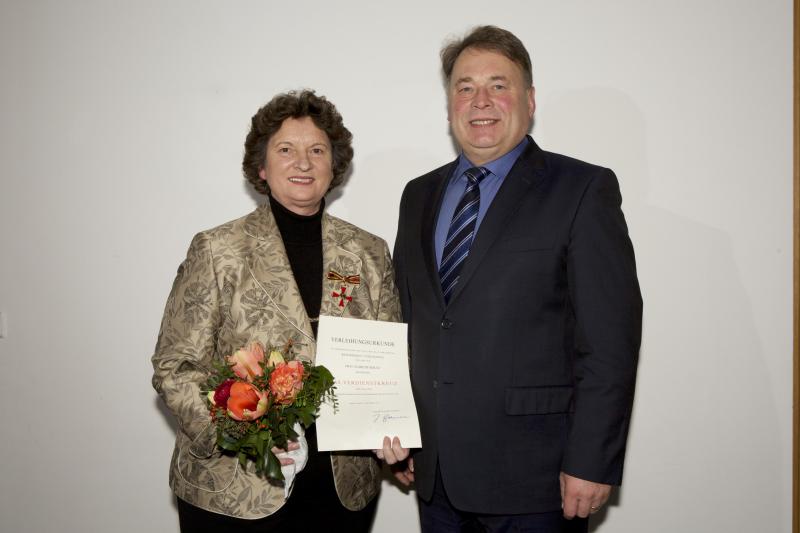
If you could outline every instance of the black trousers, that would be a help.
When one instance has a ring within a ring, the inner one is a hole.
[[[340,505],[336,510],[329,507],[310,506],[301,513],[287,510],[288,503],[274,514],[261,519],[250,520],[231,517],[207,511],[196,507],[182,500],[177,499],[181,533],[262,533],[266,532],[305,533],[312,531],[347,531],[368,533],[371,529],[376,507],[376,500],[371,501],[365,509],[355,512],[349,511]]]
[[[568,520],[563,517],[561,510],[550,512],[515,515],[485,515],[457,510],[451,503],[446,493],[440,471],[437,464],[434,492],[430,501],[418,500],[422,533],[507,533],[516,532],[539,533],[586,533],[588,529],[588,520],[579,518]]]

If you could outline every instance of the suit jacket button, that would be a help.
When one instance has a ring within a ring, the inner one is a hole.
[[[452,326],[452,322],[448,319],[446,318],[442,320],[441,325],[442,329],[448,329]]]
[[[435,390],[438,386],[438,382],[437,380],[433,380],[433,387]]]

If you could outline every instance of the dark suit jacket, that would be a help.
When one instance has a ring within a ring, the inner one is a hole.
[[[394,259],[404,317],[408,323],[413,387],[420,419],[423,448],[414,454],[417,492],[425,500],[432,495],[437,459],[448,495],[455,508],[471,512],[505,514],[542,512],[560,509],[559,472],[606,484],[620,484],[631,409],[640,339],[642,303],[636,275],[634,254],[623,215],[618,184],[612,171],[540,149],[532,139],[504,181],[478,231],[448,306],[444,303],[437,273],[433,240],[435,224],[445,185],[455,165],[448,164],[408,183],[402,196]]]

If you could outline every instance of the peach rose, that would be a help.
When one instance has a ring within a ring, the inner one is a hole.
[[[298,361],[290,361],[290,362],[277,365],[270,375],[269,384],[270,390],[274,396],[277,403],[285,405],[291,404],[297,394],[303,387],[303,380],[304,368],[302,362]]]
[[[228,362],[232,367],[233,372],[239,377],[252,382],[254,378],[263,375],[263,369],[261,365],[265,357],[263,349],[259,343],[251,343],[249,346],[239,349],[227,358]]]
[[[227,402],[227,412],[230,417],[236,420],[243,421],[255,420],[266,413],[269,403],[268,395],[265,391],[261,391],[251,384],[237,381],[232,384]]]

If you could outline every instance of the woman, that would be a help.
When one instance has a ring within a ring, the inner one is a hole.
[[[352,159],[351,135],[332,103],[310,91],[279,94],[255,114],[245,145],[243,172],[257,192],[267,195],[268,201],[249,215],[196,235],[179,270],[168,300],[155,353],[153,385],[178,420],[177,439],[170,472],[170,484],[177,497],[182,532],[214,531],[311,531],[316,527],[346,531],[369,531],[380,483],[380,467],[372,453],[318,453],[314,425],[307,432],[310,459],[297,477],[289,500],[284,499],[284,487],[255,474],[252,462],[242,469],[235,457],[220,453],[215,446],[215,431],[199,390],[212,364],[255,340],[266,346],[280,346],[292,338],[299,358],[314,362],[317,321],[319,314],[398,322],[400,310],[388,248],[383,240],[324,212],[324,194],[341,184]]]

